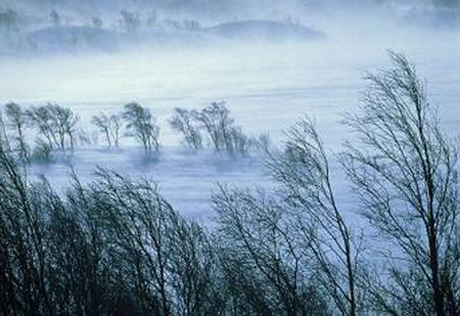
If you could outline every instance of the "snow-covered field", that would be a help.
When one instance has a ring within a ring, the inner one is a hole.
[[[361,93],[366,89],[366,83],[362,78],[366,70],[375,70],[388,64],[386,49],[401,51],[408,55],[428,82],[428,93],[433,103],[439,106],[445,130],[457,136],[460,124],[460,31],[411,27],[403,28],[355,25],[350,21],[323,29],[328,36],[325,40],[302,43],[267,44],[242,42],[233,42],[226,45],[186,48],[134,48],[115,53],[91,53],[38,55],[26,57],[0,56],[0,103],[14,101],[22,105],[38,105],[50,101],[69,107],[81,115],[83,126],[90,128],[90,117],[102,111],[113,113],[120,111],[125,103],[135,101],[150,108],[156,116],[161,127],[162,155],[159,162],[144,165],[138,151],[129,140],[123,138],[121,152],[95,148],[78,150],[72,162],[81,177],[88,179],[94,166],[99,165],[137,176],[141,175],[156,181],[167,198],[183,213],[204,218],[211,214],[209,202],[210,192],[217,182],[248,186],[270,184],[260,160],[255,157],[233,161],[205,152],[194,155],[182,149],[177,136],[172,131],[167,122],[174,107],[200,108],[213,101],[226,101],[237,122],[249,134],[269,133],[275,143],[280,143],[284,131],[304,114],[314,116],[329,148],[339,151],[341,142],[352,137],[340,123],[341,116],[344,112],[357,110]],[[32,175],[45,174],[54,185],[65,187],[68,183],[66,175],[70,167],[64,164],[36,166],[31,169]],[[343,182],[336,181],[344,199],[348,200]]]

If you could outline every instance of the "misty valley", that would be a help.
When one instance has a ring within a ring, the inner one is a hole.
[[[455,0],[364,0],[346,1],[286,0],[173,0],[0,0],[0,315],[405,315],[460,316],[460,224],[458,186],[458,125],[460,121],[460,3]]]

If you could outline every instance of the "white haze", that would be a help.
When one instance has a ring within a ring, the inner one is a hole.
[[[14,101],[22,105],[39,105],[51,101],[70,108],[81,115],[83,124],[87,129],[92,115],[102,111],[118,113],[127,102],[136,101],[152,110],[161,126],[161,139],[163,154],[159,162],[145,165],[131,142],[122,139],[122,152],[110,152],[95,148],[79,150],[72,162],[79,174],[88,179],[96,164],[137,176],[146,176],[158,182],[165,196],[183,213],[204,218],[211,214],[208,200],[212,189],[219,182],[250,186],[258,184],[268,186],[269,182],[260,161],[254,158],[234,161],[207,153],[193,155],[181,149],[178,137],[170,129],[167,122],[174,107],[199,108],[213,101],[226,101],[237,122],[249,134],[269,133],[277,144],[282,140],[282,133],[300,117],[305,114],[315,117],[328,147],[335,151],[340,150],[341,141],[353,137],[339,122],[343,113],[355,111],[366,85],[362,77],[366,70],[375,70],[388,64],[387,49],[404,52],[417,66],[420,72],[428,81],[428,93],[433,103],[439,106],[444,128],[453,135],[457,136],[460,119],[460,32],[450,28],[435,27],[382,15],[382,11],[368,11],[355,15],[345,14],[311,15],[311,21],[301,20],[304,25],[312,24],[328,36],[325,40],[307,42],[265,43],[232,42],[225,44],[188,47],[134,47],[111,53],[94,52],[38,55],[15,57],[11,55],[0,57],[0,103]],[[65,187],[69,166],[61,164],[32,168],[32,174],[45,173],[54,185]],[[353,197],[348,195],[343,180],[336,182],[344,201],[352,203]]]

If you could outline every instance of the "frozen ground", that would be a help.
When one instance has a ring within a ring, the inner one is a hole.
[[[79,150],[72,163],[82,177],[89,179],[92,170],[97,164],[136,176],[141,175],[157,181],[165,196],[184,213],[204,218],[211,214],[208,201],[211,190],[219,182],[251,186],[258,184],[269,185],[261,164],[255,159],[233,161],[215,156],[208,152],[192,155],[181,149],[177,136],[173,134],[167,123],[174,107],[199,108],[213,101],[225,100],[237,121],[249,135],[268,131],[276,143],[282,139],[282,131],[294,123],[299,116],[306,114],[316,117],[319,129],[323,134],[327,145],[334,150],[340,150],[340,142],[353,136],[339,123],[342,113],[356,109],[365,84],[362,78],[365,70],[374,70],[388,63],[386,49],[404,51],[428,80],[428,91],[432,101],[439,106],[445,129],[456,136],[460,125],[460,33],[455,31],[411,26],[406,28],[384,27],[380,24],[354,24],[351,19],[322,28],[328,36],[328,40],[299,44],[263,44],[234,43],[224,46],[201,48],[182,48],[163,50],[156,48],[133,49],[111,54],[74,54],[25,57],[0,57],[0,104],[12,100],[25,106],[52,101],[71,108],[81,115],[83,123],[88,127],[91,116],[101,111],[112,112],[120,111],[125,103],[135,101],[151,108],[160,123],[163,154],[159,162],[145,165],[129,141],[122,140],[122,152],[109,152],[102,149]],[[63,163],[45,167],[33,167],[31,175],[46,174],[54,185],[65,187],[67,183],[65,177],[69,167]],[[340,179],[337,184],[344,202],[354,203]]]

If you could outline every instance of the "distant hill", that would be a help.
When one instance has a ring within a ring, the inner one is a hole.
[[[49,51],[102,50],[115,50],[125,47],[132,47],[140,44],[144,44],[162,47],[170,45],[178,46],[211,45],[224,41],[242,41],[246,40],[255,41],[307,41],[320,39],[326,36],[322,33],[299,24],[266,20],[246,20],[234,22],[228,22],[209,27],[196,28],[172,27],[142,28],[135,32],[127,32],[120,29],[110,29],[86,26],[58,26],[42,28],[38,30],[15,34],[8,36],[3,35],[8,41],[2,39],[0,33],[0,51],[40,51],[45,52]]]
[[[298,24],[264,20],[246,20],[242,21],[224,23],[208,29],[208,31],[220,37],[231,39],[272,40],[306,40],[319,39],[326,36],[322,33]]]

